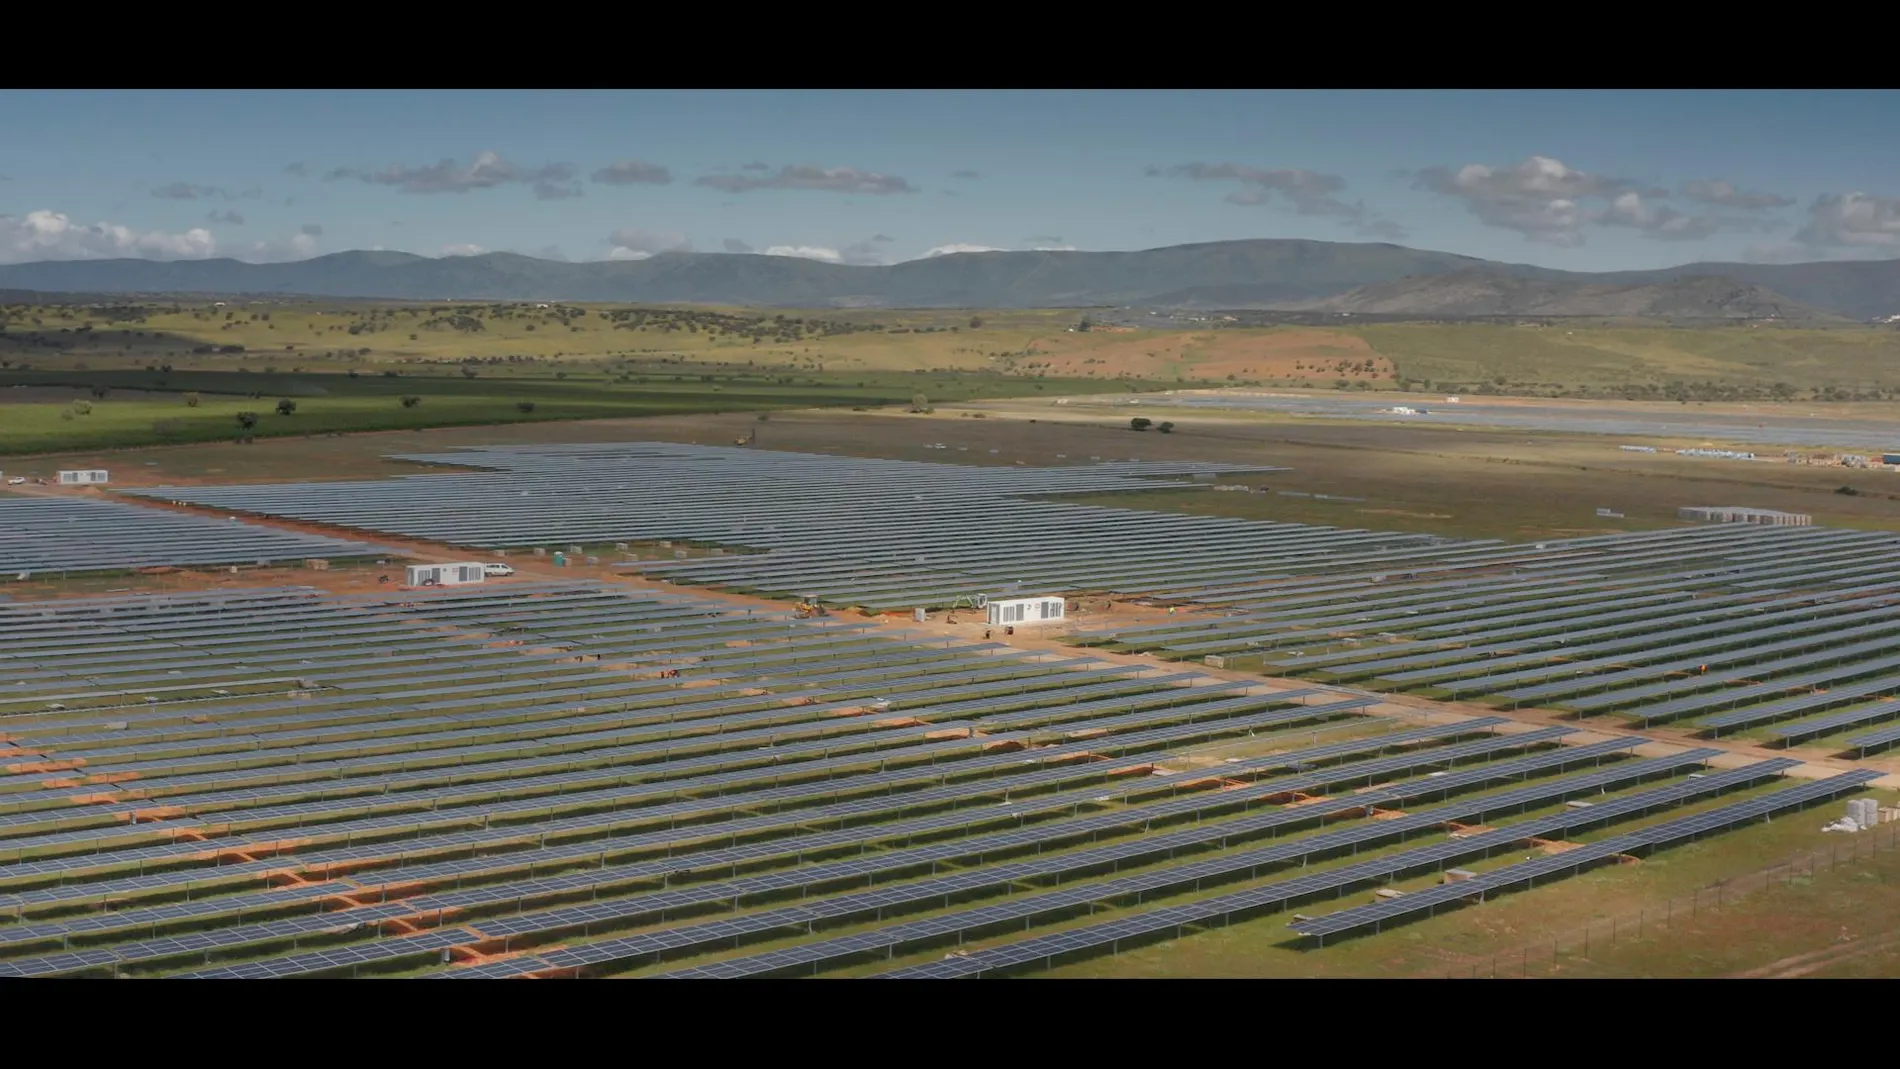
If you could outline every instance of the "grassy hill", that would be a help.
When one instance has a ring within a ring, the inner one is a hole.
[[[1666,281],[1629,284],[1592,284],[1523,278],[1490,271],[1469,271],[1442,275],[1418,276],[1359,287],[1345,294],[1304,304],[1306,310],[1389,316],[1454,317],[1583,317],[1682,320],[1774,319],[1824,324],[1850,322],[1842,317],[1794,302],[1761,286],[1718,276],[1690,276]]]
[[[350,251],[293,263],[249,264],[229,259],[168,262],[121,260],[31,263],[0,266],[0,290],[126,294],[283,295],[409,300],[628,302],[811,308],[1070,308],[1112,306],[1234,308],[1286,307],[1405,277],[1456,274],[1476,270],[1558,284],[1629,286],[1714,274],[1765,288],[1790,300],[1862,321],[1900,311],[1900,260],[1779,265],[1695,263],[1657,271],[1582,274],[1386,244],[1260,239],[1193,244],[1127,252],[980,252],[930,258],[885,266],[856,266],[751,254],[668,253],[637,261],[555,262],[508,253],[436,258],[386,251]]]

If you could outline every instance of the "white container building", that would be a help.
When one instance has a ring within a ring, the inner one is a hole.
[[[455,563],[451,564],[434,564],[410,565],[406,567],[406,585],[413,587],[428,586],[457,586],[484,582],[484,566],[480,563]]]
[[[989,601],[987,607],[987,622],[992,626],[1044,624],[1061,622],[1065,616],[1065,600],[1058,597],[1032,597]]]
[[[91,470],[62,470],[57,472],[57,482],[61,485],[99,485],[108,483],[108,471],[103,469],[93,469]]]

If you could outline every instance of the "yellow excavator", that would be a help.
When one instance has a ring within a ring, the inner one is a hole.
[[[831,614],[819,602],[818,598],[814,595],[807,595],[797,605],[794,611],[795,619],[808,619],[816,617],[827,617]]]

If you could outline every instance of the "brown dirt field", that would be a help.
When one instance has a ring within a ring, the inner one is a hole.
[[[1133,333],[1105,342],[1096,333],[1039,335],[1031,344],[1037,355],[1034,361],[1055,375],[1129,376],[1166,381],[1181,377],[1210,379],[1331,381],[1337,379],[1387,381],[1396,367],[1357,336],[1322,330],[1290,330]],[[1369,359],[1375,364],[1373,372],[1337,369],[1337,363],[1358,364]]]

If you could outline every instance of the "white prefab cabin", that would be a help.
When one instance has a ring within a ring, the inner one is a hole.
[[[413,587],[424,586],[453,586],[479,583],[484,580],[484,566],[480,563],[458,563],[454,564],[438,564],[410,565],[406,567],[406,585]]]
[[[57,472],[57,480],[60,485],[93,485],[106,484],[108,480],[108,471],[103,469],[93,470],[62,470]]]
[[[1033,597],[989,601],[987,608],[987,622],[992,626],[1045,624],[1061,622],[1065,616],[1065,600],[1057,597]]]

